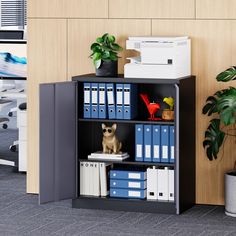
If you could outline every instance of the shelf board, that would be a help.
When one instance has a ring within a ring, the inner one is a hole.
[[[102,162],[114,164],[129,165],[147,166],[156,166],[171,167],[175,167],[175,163],[165,163],[149,162],[139,162],[128,159],[121,161],[102,160],[93,160],[83,159],[79,159],[79,161],[97,162]]]
[[[175,202],[163,201],[151,200],[143,199],[145,200],[139,199],[132,199],[118,198],[102,197],[84,196],[80,196],[77,198],[72,200],[72,208],[97,209],[110,210],[125,211],[142,212],[153,213],[157,213],[176,214]]]
[[[190,76],[182,77],[175,79],[168,79],[158,78],[154,79],[140,78],[124,78],[124,75],[121,74],[117,77],[96,77],[95,74],[88,74],[84,75],[74,76],[72,78],[72,81],[83,82],[92,82],[111,83],[127,83],[146,84],[179,84],[181,80],[188,79],[189,77],[193,77],[195,76]]]
[[[94,122],[109,123],[107,122],[114,123],[122,123],[137,124],[141,123],[142,124],[148,124],[165,125],[173,125],[176,123],[173,121],[162,121],[164,120],[157,121],[141,120],[127,120],[111,119],[103,119],[87,118],[78,118],[79,122]]]

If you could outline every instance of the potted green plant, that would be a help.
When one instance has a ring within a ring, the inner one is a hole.
[[[115,36],[106,33],[101,37],[96,38],[96,42],[91,45],[92,55],[91,53],[90,58],[92,58],[96,71],[96,76],[100,76],[105,77],[109,76],[112,77],[116,77],[118,74],[118,52],[122,51],[124,49],[116,43],[115,42]]]
[[[229,87],[229,88],[218,91],[212,96],[209,96],[206,101],[206,103],[202,110],[203,114],[207,114],[209,116],[213,115],[213,114],[218,116],[211,120],[209,125],[205,133],[205,138],[203,142],[203,147],[205,148],[207,156],[209,160],[217,159],[218,153],[224,142],[227,136],[236,136],[235,130],[236,120],[236,87]],[[225,174],[225,214],[236,217],[236,162],[233,170]],[[236,80],[236,67],[232,67],[219,74],[216,78],[217,81],[226,82]]]

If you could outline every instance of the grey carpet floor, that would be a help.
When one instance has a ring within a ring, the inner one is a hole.
[[[0,166],[0,236],[4,235],[8,236],[15,235],[46,235],[65,235],[69,236],[76,235],[90,236],[143,235],[154,235],[167,236],[171,235],[180,236],[193,236],[197,235],[204,236],[213,236],[236,235],[236,218],[227,217],[224,213],[223,207],[215,206],[204,206],[198,205],[180,216],[173,215],[140,213],[120,212],[97,210],[71,209],[71,200],[69,200],[41,205],[38,205],[38,197],[35,195],[25,194],[25,174],[12,173],[12,168],[8,167]]]

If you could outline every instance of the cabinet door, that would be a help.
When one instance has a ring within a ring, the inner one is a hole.
[[[39,202],[44,203],[52,201],[75,198],[76,194],[76,135],[77,109],[76,105],[77,103],[77,86],[75,82],[61,82],[63,83],[44,84],[40,85],[40,162]]]

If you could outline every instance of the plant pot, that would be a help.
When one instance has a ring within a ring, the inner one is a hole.
[[[229,216],[236,217],[236,172],[235,170],[225,174],[225,214]]]
[[[96,70],[96,76],[101,77],[117,77],[118,75],[118,61],[102,61],[101,66],[97,69]]]
[[[162,119],[165,120],[174,120],[174,111],[173,110],[165,109],[164,111],[163,109],[162,115]]]

